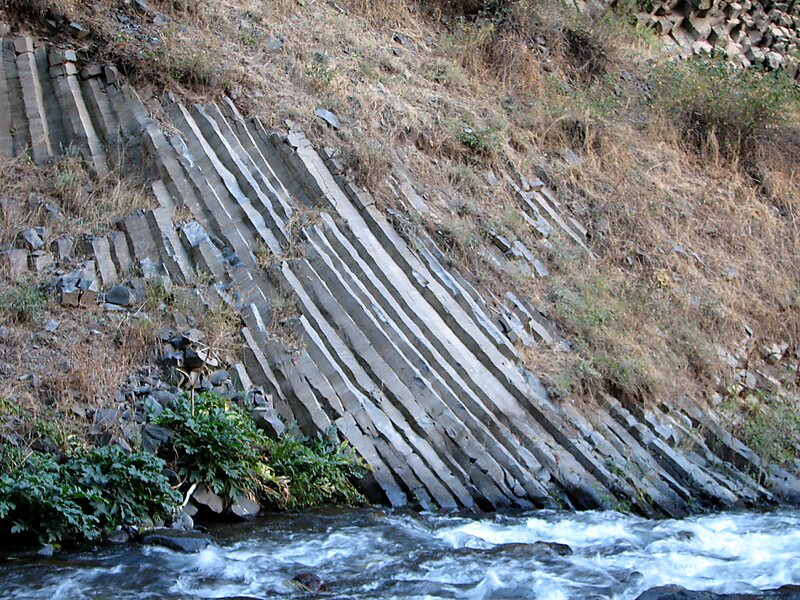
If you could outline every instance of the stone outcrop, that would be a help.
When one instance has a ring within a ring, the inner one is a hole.
[[[639,18],[641,22],[653,28],[678,55],[685,58],[695,54],[708,54],[715,50],[721,52],[729,59],[743,66],[758,66],[773,70],[783,67],[790,68],[794,74],[797,70],[798,31],[800,27],[800,6],[796,2],[709,0],[669,0],[653,2],[651,11],[640,13]]]
[[[245,119],[230,100],[188,107],[173,96],[141,97],[120,79],[113,68],[78,67],[73,53],[18,35],[2,39],[0,151],[46,162],[68,148],[81,153],[101,178],[113,168],[145,172],[160,207],[128,215],[115,231],[84,244],[92,263],[65,283],[79,304],[86,293],[99,291],[80,282],[97,280],[122,305],[133,295],[115,286],[135,276],[182,284],[212,280],[210,303],[223,302],[241,314],[245,365],[236,373],[246,390],[259,388],[265,399],[260,408],[311,435],[335,430],[373,467],[362,488],[373,499],[391,504],[460,509],[561,506],[584,508],[614,507],[619,499],[646,515],[681,515],[698,506],[730,507],[767,504],[780,499],[799,500],[800,488],[793,476],[778,469],[763,470],[757,457],[691,401],[662,402],[648,409],[605,396],[589,408],[551,401],[535,376],[523,368],[514,343],[552,343],[552,330],[535,308],[509,294],[499,315],[458,273],[446,267],[434,240],[406,230],[402,236],[367,193],[345,179],[331,154],[319,154],[299,130],[291,126],[286,133],[267,131],[258,119]],[[514,181],[526,222],[544,237],[556,232],[590,259],[584,231],[541,182]],[[497,241],[498,259],[523,262],[542,277],[533,252],[506,238]],[[419,205],[412,187],[398,179],[398,192]],[[275,431],[282,424],[273,416],[266,420]]]

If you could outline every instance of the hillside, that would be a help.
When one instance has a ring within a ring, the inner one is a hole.
[[[308,436],[335,431],[373,468],[360,487],[370,499],[393,504],[472,509],[517,506],[618,507],[649,515],[677,515],[707,506],[767,505],[798,500],[800,273],[798,97],[791,60],[795,16],[775,3],[774,14],[755,2],[733,16],[727,3],[581,5],[581,11],[554,1],[481,3],[374,1],[75,2],[10,2],[2,4],[4,88],[0,89],[4,268],[0,395],[5,412],[4,442],[54,450],[100,433],[134,447],[145,433],[127,435],[121,414],[154,395],[134,371],[166,365],[183,375],[168,385],[228,393],[253,403],[266,429],[275,435],[294,423]],[[66,431],[37,430],[36,418],[60,420]],[[105,428],[96,415],[115,414]]]

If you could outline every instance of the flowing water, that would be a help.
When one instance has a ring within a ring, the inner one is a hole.
[[[583,512],[542,511],[503,515],[459,516],[427,513],[389,512],[373,509],[329,510],[293,515],[271,515],[249,523],[216,525],[211,532],[215,544],[196,554],[180,554],[163,548],[132,545],[94,549],[90,552],[60,554],[50,558],[26,555],[0,557],[0,598],[63,599],[84,598],[123,599],[252,597],[265,598],[304,596],[290,581],[299,574],[313,572],[329,584],[328,598],[420,598],[629,599],[656,585],[675,583],[694,590],[710,590],[723,593],[748,592],[800,583],[800,512],[746,513],[720,513],[679,520],[646,520],[613,512]],[[556,542],[569,545],[574,553],[562,557],[536,541]]]

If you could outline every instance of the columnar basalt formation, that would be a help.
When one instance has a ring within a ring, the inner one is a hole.
[[[679,515],[699,506],[732,507],[798,499],[797,480],[779,469],[763,470],[757,457],[705,412],[687,400],[643,406],[627,405],[607,395],[589,409],[551,401],[535,376],[523,368],[514,343],[552,343],[552,332],[533,307],[509,293],[499,314],[458,273],[447,268],[434,241],[406,231],[402,237],[366,192],[343,178],[332,156],[320,155],[297,128],[284,133],[267,131],[258,119],[245,119],[230,100],[188,107],[172,96],[141,98],[111,68],[77,67],[74,54],[19,35],[4,38],[0,78],[0,151],[45,163],[67,150],[80,153],[102,178],[112,168],[144,170],[160,207],[131,214],[120,222],[119,230],[87,240],[91,262],[75,280],[76,302],[90,292],[92,272],[104,289],[135,275],[183,284],[212,281],[208,303],[224,302],[241,314],[245,363],[236,368],[243,387],[260,386],[272,402],[267,411],[311,435],[330,431],[349,441],[373,469],[362,485],[371,498],[398,506],[413,504],[426,508],[477,509],[563,505],[589,509],[628,501],[644,515]],[[542,184],[514,181],[525,220],[544,237],[557,230],[580,251],[591,257],[583,230]],[[527,247],[503,238],[495,243],[503,255],[527,262],[538,277],[547,272]],[[409,202],[420,204],[410,185],[397,184]]]
[[[656,30],[679,56],[686,58],[694,54],[708,54],[715,50],[720,52],[729,59],[743,66],[760,66],[773,70],[786,66],[796,73],[798,63],[794,57],[797,51],[800,22],[800,6],[796,2],[709,0],[671,0],[652,2],[650,10],[640,13],[640,21]]]

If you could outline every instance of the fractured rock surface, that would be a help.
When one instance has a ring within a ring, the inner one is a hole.
[[[294,421],[307,436],[335,429],[373,467],[362,486],[372,500],[427,508],[478,509],[566,505],[585,509],[614,506],[615,498],[629,501],[643,514],[679,516],[698,506],[730,507],[771,503],[778,497],[798,501],[797,480],[783,471],[762,469],[757,456],[689,402],[666,403],[651,409],[625,405],[609,395],[585,412],[568,403],[553,404],[534,375],[523,369],[513,342],[521,340],[552,342],[552,333],[533,308],[511,294],[505,299],[507,310],[498,317],[474,288],[446,266],[432,241],[400,234],[365,192],[340,176],[333,157],[320,155],[300,131],[270,132],[256,119],[245,119],[230,100],[188,107],[169,95],[147,101],[158,113],[158,123],[137,94],[110,68],[77,68],[74,55],[23,36],[4,39],[0,99],[0,150],[44,162],[72,147],[102,176],[112,167],[147,173],[160,208],[130,214],[115,232],[88,240],[95,268],[66,276],[62,293],[67,304],[93,300],[101,282],[112,305],[130,304],[134,292],[118,284],[133,274],[183,285],[210,278],[218,298],[241,314],[245,364],[238,378],[263,392],[262,419],[275,433]],[[589,257],[584,231],[543,185],[523,184],[516,189],[531,226],[544,235],[556,229]],[[512,239],[495,244],[505,253],[536,264]],[[281,318],[289,297],[297,313]],[[177,209],[191,218],[175,223]]]

